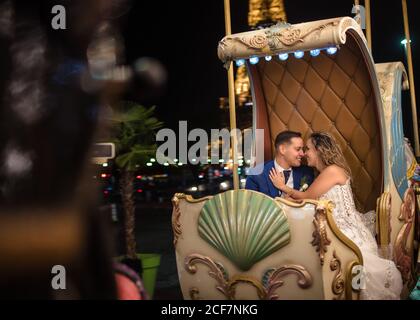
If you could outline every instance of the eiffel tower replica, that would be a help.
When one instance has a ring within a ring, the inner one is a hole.
[[[251,29],[265,28],[279,22],[287,22],[286,12],[284,5],[284,0],[249,0],[248,25]],[[252,125],[252,100],[249,79],[245,65],[237,67],[235,79],[235,91],[237,110],[237,127],[241,130],[249,129]],[[224,97],[220,97],[219,106],[222,111],[221,120],[222,127],[229,128],[229,111],[228,98]]]

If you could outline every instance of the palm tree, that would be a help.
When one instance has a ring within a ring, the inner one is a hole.
[[[156,151],[155,136],[157,130],[164,124],[152,116],[156,107],[147,108],[132,102],[124,102],[119,106],[120,112],[113,118],[115,134],[114,133],[117,156],[115,162],[121,172],[120,181],[120,188],[125,217],[125,234],[126,252],[127,258],[137,260],[137,255],[135,233],[135,212],[134,189],[134,172],[140,167],[144,166],[150,157],[154,155]]]

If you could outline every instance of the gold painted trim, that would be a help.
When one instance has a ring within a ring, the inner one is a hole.
[[[187,195],[183,193],[176,193],[173,197],[171,201],[172,201],[173,208],[172,219],[172,226],[174,238],[173,241],[174,247],[176,247],[179,238],[182,234],[182,230],[181,225],[179,221],[181,214],[180,208],[179,204],[180,200],[184,200],[188,202],[189,203],[198,203],[209,200],[213,197],[209,196],[198,199],[194,199],[191,195]]]
[[[285,265],[279,268],[275,268],[267,271],[266,274],[269,273],[269,276],[265,285],[266,295],[266,299],[271,300],[278,300],[279,296],[275,294],[275,290],[282,286],[285,282],[280,278],[290,274],[294,274],[298,276],[298,286],[303,289],[306,289],[311,287],[313,283],[313,279],[311,275],[304,266],[296,265]]]
[[[387,246],[390,244],[391,234],[391,194],[388,192],[384,192],[377,200],[377,206],[376,211],[377,223],[376,222],[379,244],[381,246]]]
[[[175,195],[172,199],[173,210],[172,217],[171,221],[172,221],[173,236],[174,236],[173,240],[173,244],[176,249],[177,241],[178,243],[178,239],[182,234],[182,230],[181,225],[179,221],[181,214],[180,208],[179,205],[179,198],[176,196],[180,194],[175,194]]]
[[[414,176],[415,170],[417,166],[417,162],[414,160],[413,160],[410,166],[407,171],[407,179],[409,180]]]
[[[236,294],[236,285],[240,283],[246,283],[251,285],[257,289],[257,293],[259,298],[262,300],[266,299],[267,294],[265,289],[261,283],[257,280],[249,276],[236,275],[229,281],[228,286],[228,290],[229,296],[233,301]]]
[[[191,196],[192,195],[187,195],[183,193],[177,193],[173,196],[176,197],[180,200],[183,199],[190,203],[199,203],[204,201],[209,200],[213,198],[213,196],[208,196],[196,199]]]
[[[216,289],[226,296],[229,299],[233,299],[230,295],[228,284],[228,277],[224,268],[220,263],[215,262],[209,257],[198,254],[192,254],[184,258],[184,267],[187,272],[191,274],[196,274],[197,270],[196,264],[200,263],[205,265],[211,270],[207,273],[218,282],[218,286],[217,284]],[[190,294],[191,296],[191,289]]]
[[[355,253],[358,259],[358,263],[363,266],[363,257],[361,252],[358,246],[341,231],[336,224],[333,216],[333,212],[329,207],[327,210],[327,221],[329,226],[334,234],[338,239]]]
[[[206,265],[210,270],[207,274],[217,281],[216,289],[222,293],[228,300],[235,300],[236,290],[236,286],[241,283],[248,284],[256,288],[258,297],[262,300],[277,300],[279,296],[275,294],[275,290],[282,286],[284,282],[281,278],[290,274],[294,274],[298,276],[298,286],[303,289],[306,289],[311,287],[313,283],[313,279],[310,273],[303,266],[297,265],[285,265],[281,267],[270,269],[264,273],[261,282],[250,276],[240,274],[236,275],[230,280],[228,274],[222,264],[214,261],[209,257],[198,254],[191,254],[184,259],[184,267],[187,272],[194,275],[197,271],[197,263]],[[190,299],[195,300],[200,299],[199,294],[199,289],[196,287],[191,287],[189,291]]]
[[[278,197],[277,196],[274,200],[281,203],[294,208],[301,208],[309,204],[314,205],[315,207],[319,205],[320,203],[320,201],[313,200],[309,199],[305,199],[298,202],[296,202],[282,198]]]
[[[345,289],[345,280],[343,276],[341,265],[341,260],[337,255],[335,249],[333,252],[333,258],[330,263],[330,270],[332,271],[336,271],[332,284],[332,291],[334,295],[339,296],[335,298],[334,299],[334,300],[339,299],[337,300],[342,300],[344,291]]]
[[[319,254],[320,261],[321,267],[324,263],[325,254],[327,251],[327,247],[331,244],[331,240],[328,237],[326,226],[325,221],[326,223],[326,215],[327,211],[333,209],[333,203],[329,201],[322,201],[316,208],[316,212],[314,217],[313,224],[315,229],[312,234],[313,238],[312,243],[311,241],[312,246],[316,246],[316,250]]]

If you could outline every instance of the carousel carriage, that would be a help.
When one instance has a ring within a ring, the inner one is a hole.
[[[226,36],[218,45],[219,59],[228,64],[233,61],[246,64],[251,83],[254,106],[253,129],[264,129],[264,159],[273,159],[275,134],[286,129],[302,132],[305,140],[314,130],[331,132],[339,143],[352,170],[355,199],[361,212],[375,211],[374,227],[378,244],[383,254],[394,260],[404,279],[403,299],[413,286],[417,246],[415,237],[419,214],[415,209],[415,193],[407,178],[407,164],[416,163],[415,158],[407,159],[402,127],[401,91],[408,88],[407,76],[402,63],[384,63],[375,65],[359,24],[353,18],[345,17],[298,24],[278,24],[269,28]],[[332,213],[334,202],[309,200],[296,203],[280,198],[273,199],[260,193],[248,190],[233,190],[200,199],[177,193],[173,199],[173,229],[179,279],[184,299],[359,299],[363,257],[359,248],[337,228]]]

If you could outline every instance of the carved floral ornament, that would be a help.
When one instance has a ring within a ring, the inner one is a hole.
[[[236,36],[228,37],[228,39],[242,43],[250,49],[254,49],[261,52],[267,45],[272,52],[280,51],[282,49],[304,42],[307,37],[315,33],[315,37],[319,39],[321,31],[330,26],[336,26],[339,21],[332,21],[316,27],[305,30],[291,25],[287,23],[279,23],[265,30],[264,34],[262,33],[256,34],[252,36]]]
[[[336,296],[334,299],[342,300],[344,296],[345,282],[342,270],[341,261],[338,257],[335,250],[333,252],[333,258],[330,263],[330,270],[332,271],[336,271],[332,284],[332,291]]]
[[[172,226],[174,238],[173,241],[174,246],[176,247],[179,238],[182,234],[182,230],[180,220],[181,215],[180,204],[180,200],[183,199],[190,203],[197,203],[208,200],[212,198],[212,196],[202,197],[204,198],[199,199],[195,199],[190,195],[186,195],[182,193],[176,193],[172,199],[173,210],[172,219]]]
[[[404,223],[397,236],[394,247],[395,257],[395,262],[402,275],[404,283],[408,282],[411,277],[412,257],[408,249],[411,246],[408,242],[410,233],[413,227],[414,220],[415,214],[415,197],[413,188],[408,188],[405,193],[403,202],[401,206],[399,220]]]
[[[364,41],[366,41],[360,27],[354,19],[347,17],[341,18],[324,20],[293,25],[283,22],[262,30],[253,31],[231,35],[226,37],[219,42],[219,58],[225,62],[241,58],[248,58],[254,55],[271,55],[299,50],[306,50],[340,45],[345,43],[346,39],[346,30],[351,29],[356,31]]]
[[[178,240],[178,239],[182,233],[181,225],[179,221],[181,213],[180,211],[179,204],[179,198],[182,194],[176,194],[172,199],[173,208],[172,221],[172,226],[174,238],[173,242],[174,246],[175,247],[176,247]]]
[[[208,275],[217,281],[215,288],[225,296],[228,300],[235,300],[236,292],[236,286],[239,284],[248,284],[255,288],[255,289],[260,300],[276,300],[280,297],[274,292],[285,283],[283,278],[288,275],[293,274],[297,276],[297,283],[300,288],[305,289],[312,287],[313,279],[309,272],[303,266],[295,265],[287,265],[277,268],[268,269],[262,276],[261,281],[246,275],[236,275],[230,279],[226,270],[222,264],[214,261],[210,258],[199,254],[191,254],[185,258],[184,266],[187,272],[194,274],[197,272],[197,264],[201,264],[206,265],[209,269]],[[189,291],[191,299],[196,300],[200,299],[199,294],[199,289],[193,286]]]
[[[313,240],[311,244],[316,247],[316,251],[319,252],[319,256],[321,265],[325,264],[324,263],[325,254],[327,251],[327,247],[331,244],[331,240],[328,237],[326,223],[327,225],[327,212],[332,212],[334,206],[332,202],[322,200],[318,206],[316,207],[316,211],[315,216],[313,221],[314,229],[315,229],[312,235],[313,236]]]

